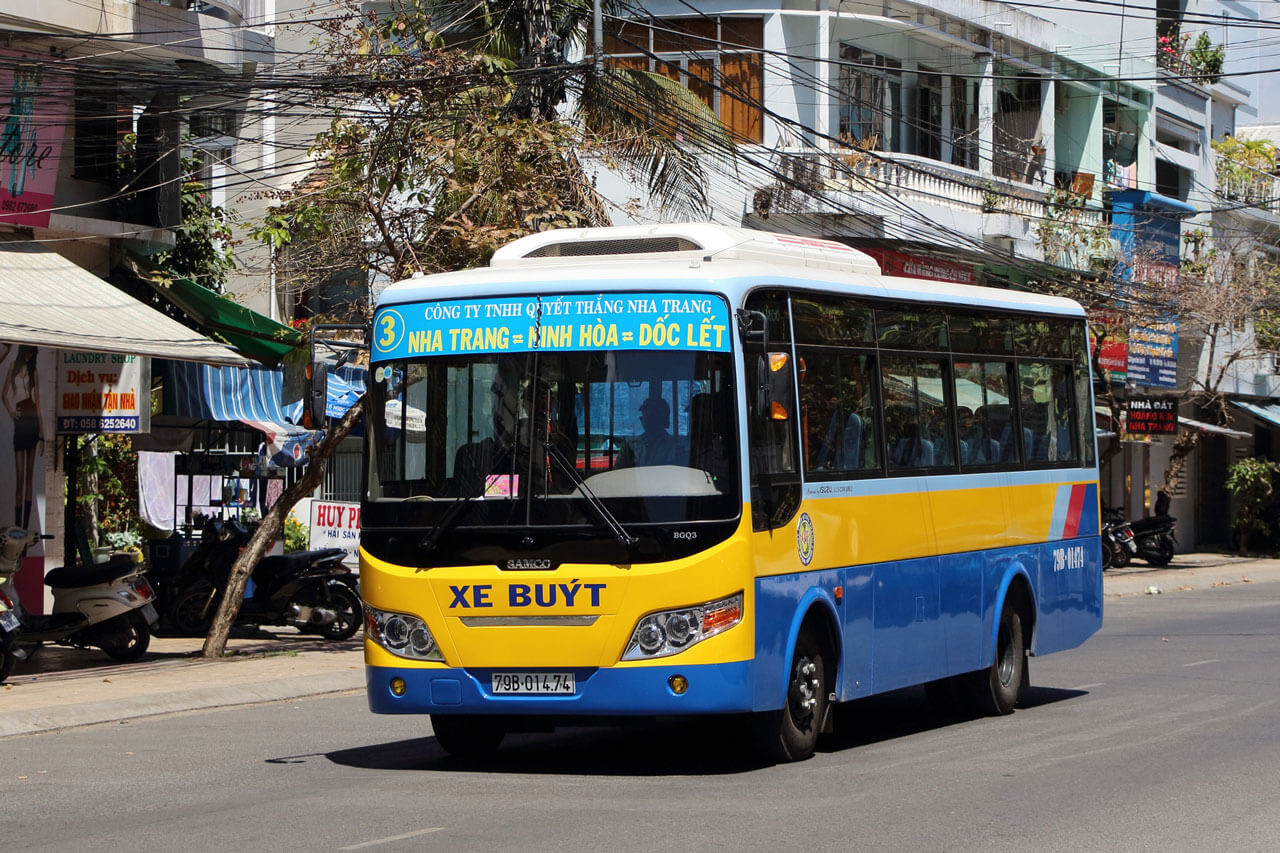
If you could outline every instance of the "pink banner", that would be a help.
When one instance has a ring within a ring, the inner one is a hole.
[[[0,223],[38,227],[47,227],[53,202],[63,139],[68,119],[68,92],[64,74],[50,74],[46,59],[12,51],[0,50],[0,147]]]

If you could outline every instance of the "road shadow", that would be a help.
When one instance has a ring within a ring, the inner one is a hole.
[[[324,757],[337,764],[363,769],[413,771],[626,776],[687,775],[717,775],[741,773],[767,766],[745,748],[747,731],[746,722],[737,718],[703,719],[699,718],[639,722],[621,726],[563,727],[549,733],[509,733],[496,754],[481,758],[463,758],[447,755],[432,736],[329,752]]]
[[[557,728],[553,733],[509,734],[496,754],[480,759],[465,759],[447,755],[432,736],[325,752],[324,757],[338,765],[371,770],[627,776],[739,774],[770,766],[751,749],[749,723],[745,717],[716,717],[637,722],[623,726]],[[834,753],[970,722],[976,717],[959,710],[940,709],[927,699],[923,688],[915,687],[841,704],[835,709],[834,732],[821,737],[818,752]],[[1086,695],[1087,691],[1031,686],[1023,690],[1017,708],[1025,711]],[[283,759],[270,759],[275,763],[289,763]]]

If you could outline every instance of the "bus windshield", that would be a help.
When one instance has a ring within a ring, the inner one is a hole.
[[[369,502],[414,504],[399,525],[502,526],[589,525],[608,533],[610,516],[620,525],[720,520],[738,517],[742,505],[730,353],[675,349],[610,351],[606,349],[451,355],[381,362],[375,370],[370,405]],[[378,511],[380,520],[395,525],[394,517]]]

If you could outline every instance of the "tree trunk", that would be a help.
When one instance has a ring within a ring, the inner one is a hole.
[[[99,538],[99,479],[96,468],[97,462],[97,440],[85,440],[82,446],[82,461],[80,467],[81,484],[79,494],[82,501],[79,515],[86,536],[91,548],[95,548],[101,545]]]
[[[205,658],[218,658],[224,655],[228,636],[240,609],[246,584],[253,570],[281,531],[286,515],[299,500],[313,493],[322,481],[328,461],[340,443],[351,431],[363,411],[365,399],[363,394],[339,421],[332,425],[322,440],[311,449],[310,460],[305,473],[291,486],[262,518],[259,526],[233,564],[219,608],[205,641],[202,653]]]
[[[1196,429],[1189,429],[1176,435],[1172,447],[1170,457],[1165,469],[1163,484],[1160,491],[1173,495],[1175,485],[1185,466],[1188,458],[1198,445],[1201,433]]]

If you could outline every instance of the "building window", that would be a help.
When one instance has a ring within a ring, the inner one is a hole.
[[[651,24],[631,21],[622,23],[615,32],[605,35],[606,64],[614,68],[641,70],[661,74],[686,86],[709,107],[736,141],[754,143],[763,142],[763,18],[702,17],[695,19],[667,19]],[[659,126],[668,123],[667,119],[658,121]]]
[[[902,97],[903,93],[902,67],[901,62],[843,43],[840,48],[839,97],[839,130],[841,139],[863,149],[902,152],[901,132],[903,121]]]

